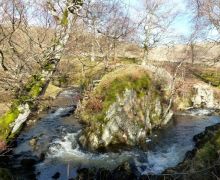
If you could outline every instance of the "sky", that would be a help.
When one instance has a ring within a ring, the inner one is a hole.
[[[170,2],[175,4],[175,8],[179,13],[179,14],[176,18],[171,27],[172,30],[171,31],[172,34],[178,36],[182,36],[186,38],[190,36],[193,31],[193,26],[192,22],[193,16],[192,12],[190,9],[189,5],[187,5],[187,0],[167,0],[170,4]],[[139,10],[144,8],[141,2],[146,1],[148,0],[123,0],[124,2],[130,6],[131,18],[131,19],[135,21],[136,18],[140,17],[139,15],[141,11]],[[218,39],[220,35],[218,31],[214,28],[211,30],[210,30],[208,35],[206,36],[210,39]],[[196,39],[199,41],[203,41],[205,39]]]
[[[181,15],[177,16],[171,27],[173,29],[171,33],[175,33],[177,35],[181,35],[186,36],[190,34],[192,25],[191,21],[192,17],[192,15],[188,9],[187,6],[186,0],[171,0],[169,1],[175,3],[175,9],[177,9],[180,14]],[[139,17],[138,14],[139,12],[140,14],[140,9],[143,8],[142,6],[141,0],[123,0],[126,4],[130,5],[131,19],[135,21],[135,19]]]

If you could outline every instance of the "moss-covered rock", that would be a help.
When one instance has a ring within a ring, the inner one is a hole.
[[[172,116],[172,112],[170,110],[166,115],[168,102],[164,97],[164,93],[161,89],[161,86],[152,80],[148,71],[140,66],[134,65],[130,65],[112,72],[104,76],[99,84],[87,99],[84,99],[80,110],[79,111],[82,119],[90,125],[80,138],[82,144],[91,148],[92,149],[97,149],[102,147],[106,147],[117,144],[124,144],[132,146],[144,142],[146,137],[151,133],[152,129],[160,127],[168,122]]]
[[[123,95],[126,89],[132,89],[137,92],[138,96],[144,95],[150,85],[150,78],[146,71],[142,68],[140,68],[137,66],[129,66],[125,68],[121,68],[108,74],[103,77],[100,83],[96,88],[91,94],[88,100],[84,100],[83,105],[84,108],[82,112],[81,110],[81,115],[83,119],[83,120],[88,121],[86,120],[93,121],[104,121],[105,117],[105,113],[108,109],[112,103],[116,101],[117,97]]]
[[[16,132],[20,127],[16,127],[22,123],[22,117],[27,117],[30,113],[30,109],[34,107],[34,101],[40,94],[41,93],[46,81],[45,80],[41,75],[33,75],[26,84],[23,88],[22,91],[18,92],[16,96],[17,97],[13,102],[9,110],[4,115],[0,117],[0,140],[3,141],[7,141],[7,139],[13,137]],[[12,130],[14,132],[11,134]]]
[[[18,116],[20,112],[19,112],[18,108],[11,108],[11,110],[10,110],[6,113],[0,118],[0,140],[5,140],[8,136],[11,130],[10,124],[14,122],[14,121]]]
[[[48,98],[50,98],[55,99],[57,96],[62,90],[63,89],[56,86],[51,83],[48,84],[50,85],[48,85],[43,97],[47,99]]]

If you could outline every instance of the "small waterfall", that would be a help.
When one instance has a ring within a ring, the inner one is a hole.
[[[75,166],[80,166],[104,168],[112,169],[117,167],[118,165],[124,163],[122,162],[129,161],[133,156],[134,158],[134,153],[131,151],[126,151],[119,153],[115,153],[111,152],[107,153],[94,153],[86,151],[80,148],[80,146],[78,143],[77,138],[81,131],[79,130],[78,132],[74,133],[67,133],[63,138],[54,140],[50,145],[47,155],[47,158],[52,160],[53,159],[61,159],[66,162],[70,161],[74,161]]]

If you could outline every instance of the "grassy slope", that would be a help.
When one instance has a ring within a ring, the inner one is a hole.
[[[219,73],[218,69],[200,69],[202,70],[198,70],[194,72],[194,75],[203,81],[207,83],[212,85],[213,86],[220,88],[220,71]]]

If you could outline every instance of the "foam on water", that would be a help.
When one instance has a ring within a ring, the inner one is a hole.
[[[187,112],[182,113],[182,114],[194,116],[207,116],[212,114],[216,111],[213,109],[209,109],[195,108],[191,108],[186,111]]]
[[[83,151],[80,147],[77,141],[77,138],[80,132],[79,130],[78,132],[74,133],[69,133],[61,139],[58,139],[52,142],[49,148],[49,150],[47,154],[47,158],[50,159],[61,159],[66,162],[70,161],[74,161],[75,166],[76,165],[93,166],[100,168],[106,168],[111,169],[116,167],[120,164],[126,161],[129,161],[132,157],[137,156],[132,152],[126,151],[119,153],[112,153],[114,152],[108,153],[94,153],[86,151]]]

